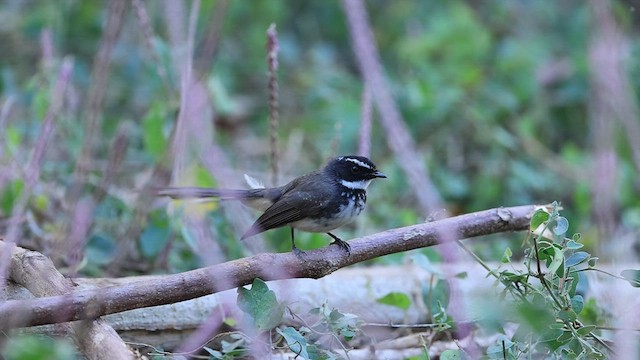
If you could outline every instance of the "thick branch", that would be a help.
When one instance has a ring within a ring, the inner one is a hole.
[[[320,278],[343,267],[385,255],[431,246],[438,243],[437,234],[450,229],[457,229],[459,238],[466,238],[502,232],[528,229],[530,217],[535,209],[534,205],[516,207],[493,209],[458,216],[437,221],[389,230],[350,241],[351,247],[351,256],[347,256],[340,248],[332,246],[308,252],[302,258],[290,253],[266,253],[178,274],[167,275],[152,281],[144,281],[94,290],[78,291],[67,295],[42,298],[29,301],[6,301],[0,305],[0,328],[49,324],[84,319],[92,319],[104,315],[133,309],[174,303],[249,284],[257,277],[267,280],[294,278]]]
[[[11,251],[9,264],[10,270],[9,278],[27,289],[35,296],[52,296],[66,294],[73,291],[74,283],[57,271],[50,259],[39,253],[16,247],[12,249],[0,240],[0,251]],[[101,319],[93,321],[86,321],[64,324],[62,330],[74,336],[81,350],[88,359],[133,359],[133,354],[114,330]]]

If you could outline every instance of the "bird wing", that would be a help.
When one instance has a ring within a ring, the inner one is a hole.
[[[266,210],[254,223],[250,229],[242,235],[242,239],[252,236],[271,229],[281,227],[303,219],[307,217],[317,215],[320,210],[327,205],[328,201],[326,196],[319,197],[315,191],[316,196],[312,196],[311,193],[304,191],[292,191],[283,196]]]

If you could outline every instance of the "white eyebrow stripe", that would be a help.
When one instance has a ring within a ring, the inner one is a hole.
[[[372,169],[371,166],[359,160],[352,158],[341,158],[344,160],[352,162],[360,166],[371,170]]]

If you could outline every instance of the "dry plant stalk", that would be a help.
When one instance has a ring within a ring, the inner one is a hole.
[[[271,24],[267,31],[267,60],[269,75],[268,85],[269,97],[269,124],[270,146],[270,155],[272,179],[272,185],[277,187],[278,183],[279,172],[278,161],[279,157],[278,150],[278,140],[277,131],[279,124],[279,87],[277,78],[278,62],[278,55],[279,47],[276,26],[275,24]]]

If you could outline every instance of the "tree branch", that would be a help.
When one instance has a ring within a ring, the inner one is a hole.
[[[381,256],[436,245],[438,241],[437,236],[448,229],[457,229],[458,238],[466,238],[502,232],[525,230],[536,207],[532,205],[493,209],[458,216],[427,223],[389,230],[350,241],[351,247],[351,256],[347,256],[341,249],[331,246],[307,252],[302,258],[290,253],[266,253],[177,274],[167,275],[151,281],[143,281],[100,289],[79,291],[68,294],[25,301],[7,301],[0,304],[0,328],[40,325],[85,319],[94,319],[103,315],[139,308],[168,304],[187,300],[249,284],[257,277],[267,280],[294,278],[320,278],[343,267]]]

